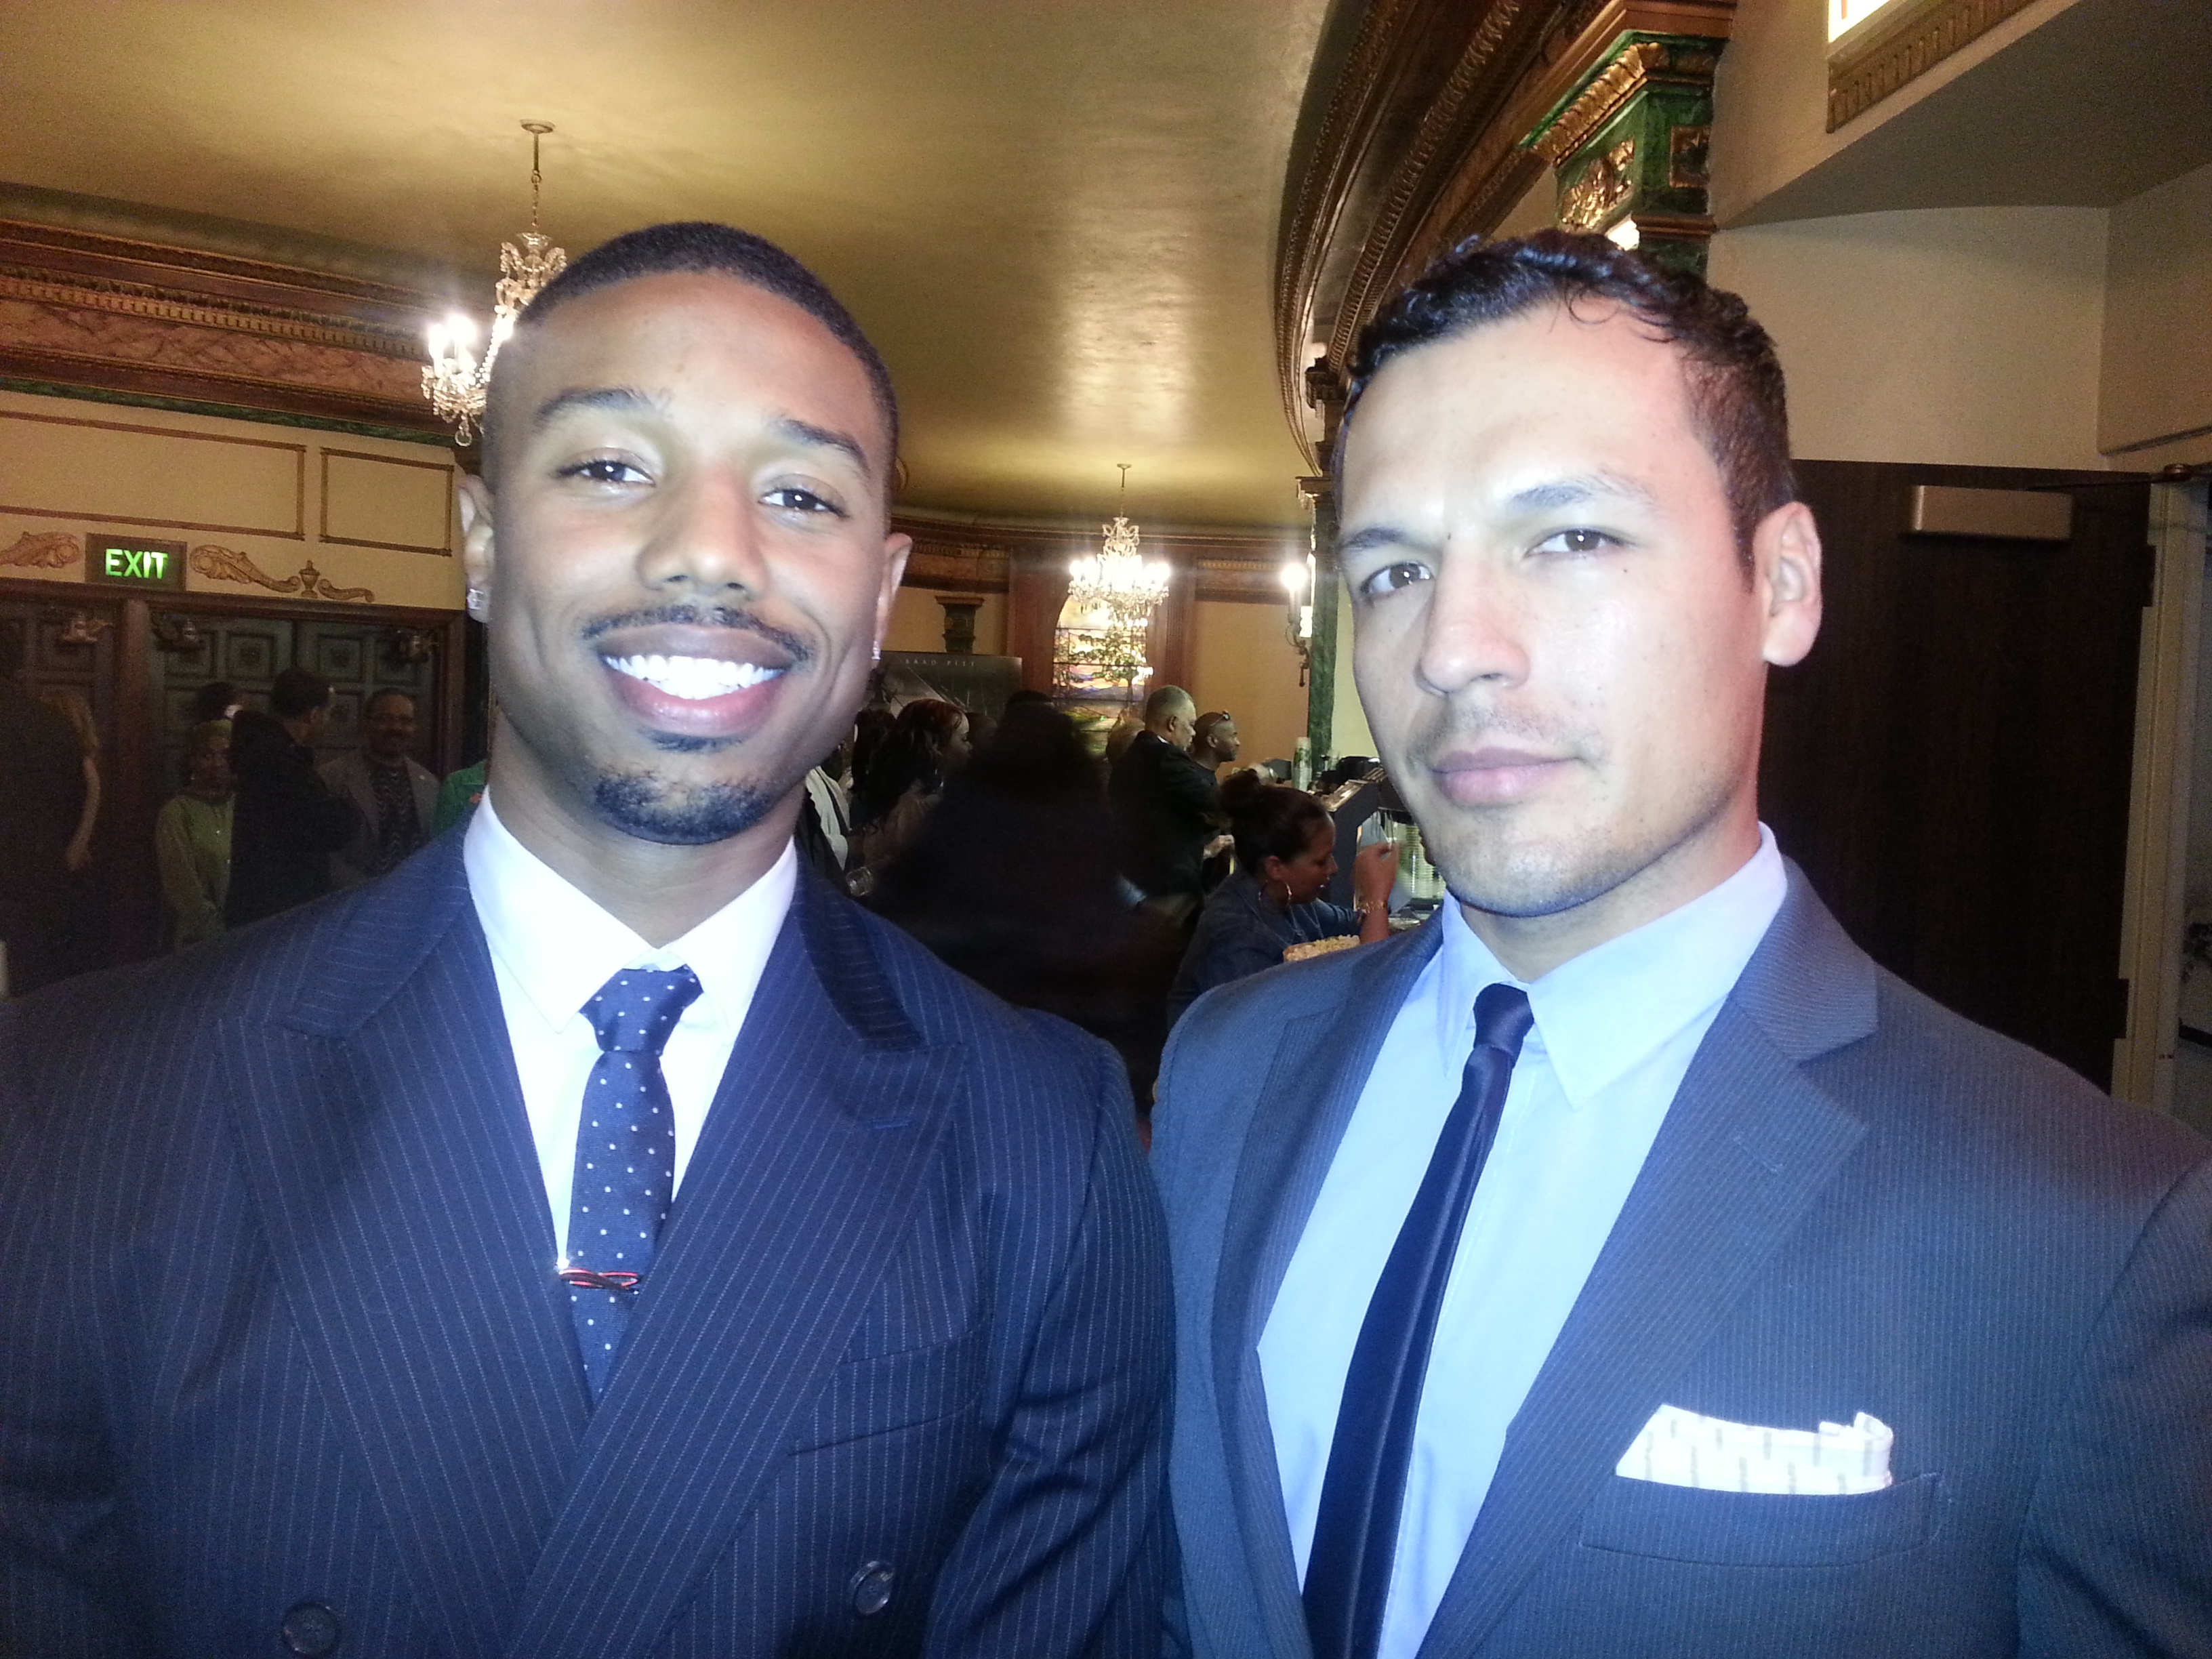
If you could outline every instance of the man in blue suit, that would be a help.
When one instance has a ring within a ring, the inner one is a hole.
[[[16,1273],[0,1313],[0,1650],[13,1659],[266,1653],[458,1659],[785,1655],[1134,1655],[1158,1646],[1169,1328],[1162,1243],[1119,1063],[1103,1044],[986,997],[798,866],[790,843],[806,769],[848,729],[890,613],[908,544],[886,524],[896,422],[886,371],[845,309],[786,253],[726,227],[677,224],[623,236],[571,266],[534,304],[497,362],[484,480],[464,487],[468,605],[487,624],[501,726],[489,793],[470,821],[379,882],[165,963],[0,1011],[0,1086],[7,1111],[0,1234]]]
[[[1185,1584],[1173,1629],[1203,1659],[1905,1659],[2205,1655],[2212,1642],[2212,1148],[1917,995],[1853,946],[1758,821],[1755,787],[1765,672],[1808,651],[1820,620],[1820,541],[1790,479],[1781,369],[1741,302],[1589,237],[1553,233],[1458,250],[1395,302],[1367,334],[1340,443],[1340,556],[1355,609],[1357,683],[1382,755],[1457,902],[1410,936],[1224,987],[1194,1006],[1170,1047],[1154,1123],[1176,1276],[1179,1381],[1171,1479]]]

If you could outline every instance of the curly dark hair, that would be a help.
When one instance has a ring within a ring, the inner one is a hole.
[[[1469,239],[1435,262],[1362,332],[1335,453],[1340,469],[1348,430],[1364,392],[1391,359],[1419,347],[1555,304],[1570,309],[1592,300],[1617,302],[1684,355],[1692,419],[1723,478],[1741,558],[1749,572],[1752,532],[1770,512],[1797,498],[1790,459],[1784,378],[1771,340],[1737,295],[1711,288],[1697,276],[1663,268],[1595,234],[1548,229],[1513,240]]]
[[[1229,817],[1239,868],[1258,878],[1268,856],[1288,864],[1310,847],[1316,826],[1329,822],[1328,813],[1315,796],[1288,786],[1267,782],[1254,772],[1240,772],[1232,775],[1219,790],[1223,808]]]

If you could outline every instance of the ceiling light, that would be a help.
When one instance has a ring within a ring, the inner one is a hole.
[[[530,228],[501,247],[501,277],[495,289],[494,319],[483,357],[478,362],[472,350],[478,334],[472,320],[459,313],[428,329],[428,365],[422,372],[422,390],[439,419],[456,422],[456,444],[469,445],[483,414],[491,372],[500,348],[511,333],[520,313],[566,265],[566,254],[539,232],[540,141],[554,127],[544,122],[526,121],[520,125],[532,136]]]

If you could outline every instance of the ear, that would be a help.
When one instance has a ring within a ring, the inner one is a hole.
[[[885,559],[883,582],[878,596],[873,643],[878,654],[886,637],[903,572],[913,546],[912,538],[904,533],[886,534],[884,545]]]
[[[494,497],[488,485],[480,477],[464,475],[457,482],[457,501],[462,532],[462,565],[466,585],[490,594],[495,559],[494,522]]]
[[[1801,661],[1811,649],[1819,631],[1822,611],[1821,545],[1814,516],[1803,502],[1790,502],[1770,513],[1753,531],[1753,586],[1760,605],[1762,657],[1770,665],[1788,666]]]

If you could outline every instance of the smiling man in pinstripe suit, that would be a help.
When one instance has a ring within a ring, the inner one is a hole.
[[[598,1659],[652,1655],[1135,1655],[1156,1643],[1167,1324],[1161,1240],[1118,1063],[1101,1044],[984,996],[798,868],[789,844],[805,769],[849,724],[907,550],[886,524],[896,416],[883,366],[843,307],[787,254],[726,227],[663,225],[598,249],[542,295],[500,359],[485,478],[464,496],[471,609],[488,623],[501,728],[488,795],[475,817],[381,881],[172,961],[0,1009],[0,1249],[35,1267],[0,1301],[0,1652],[17,1656],[252,1654]]]

